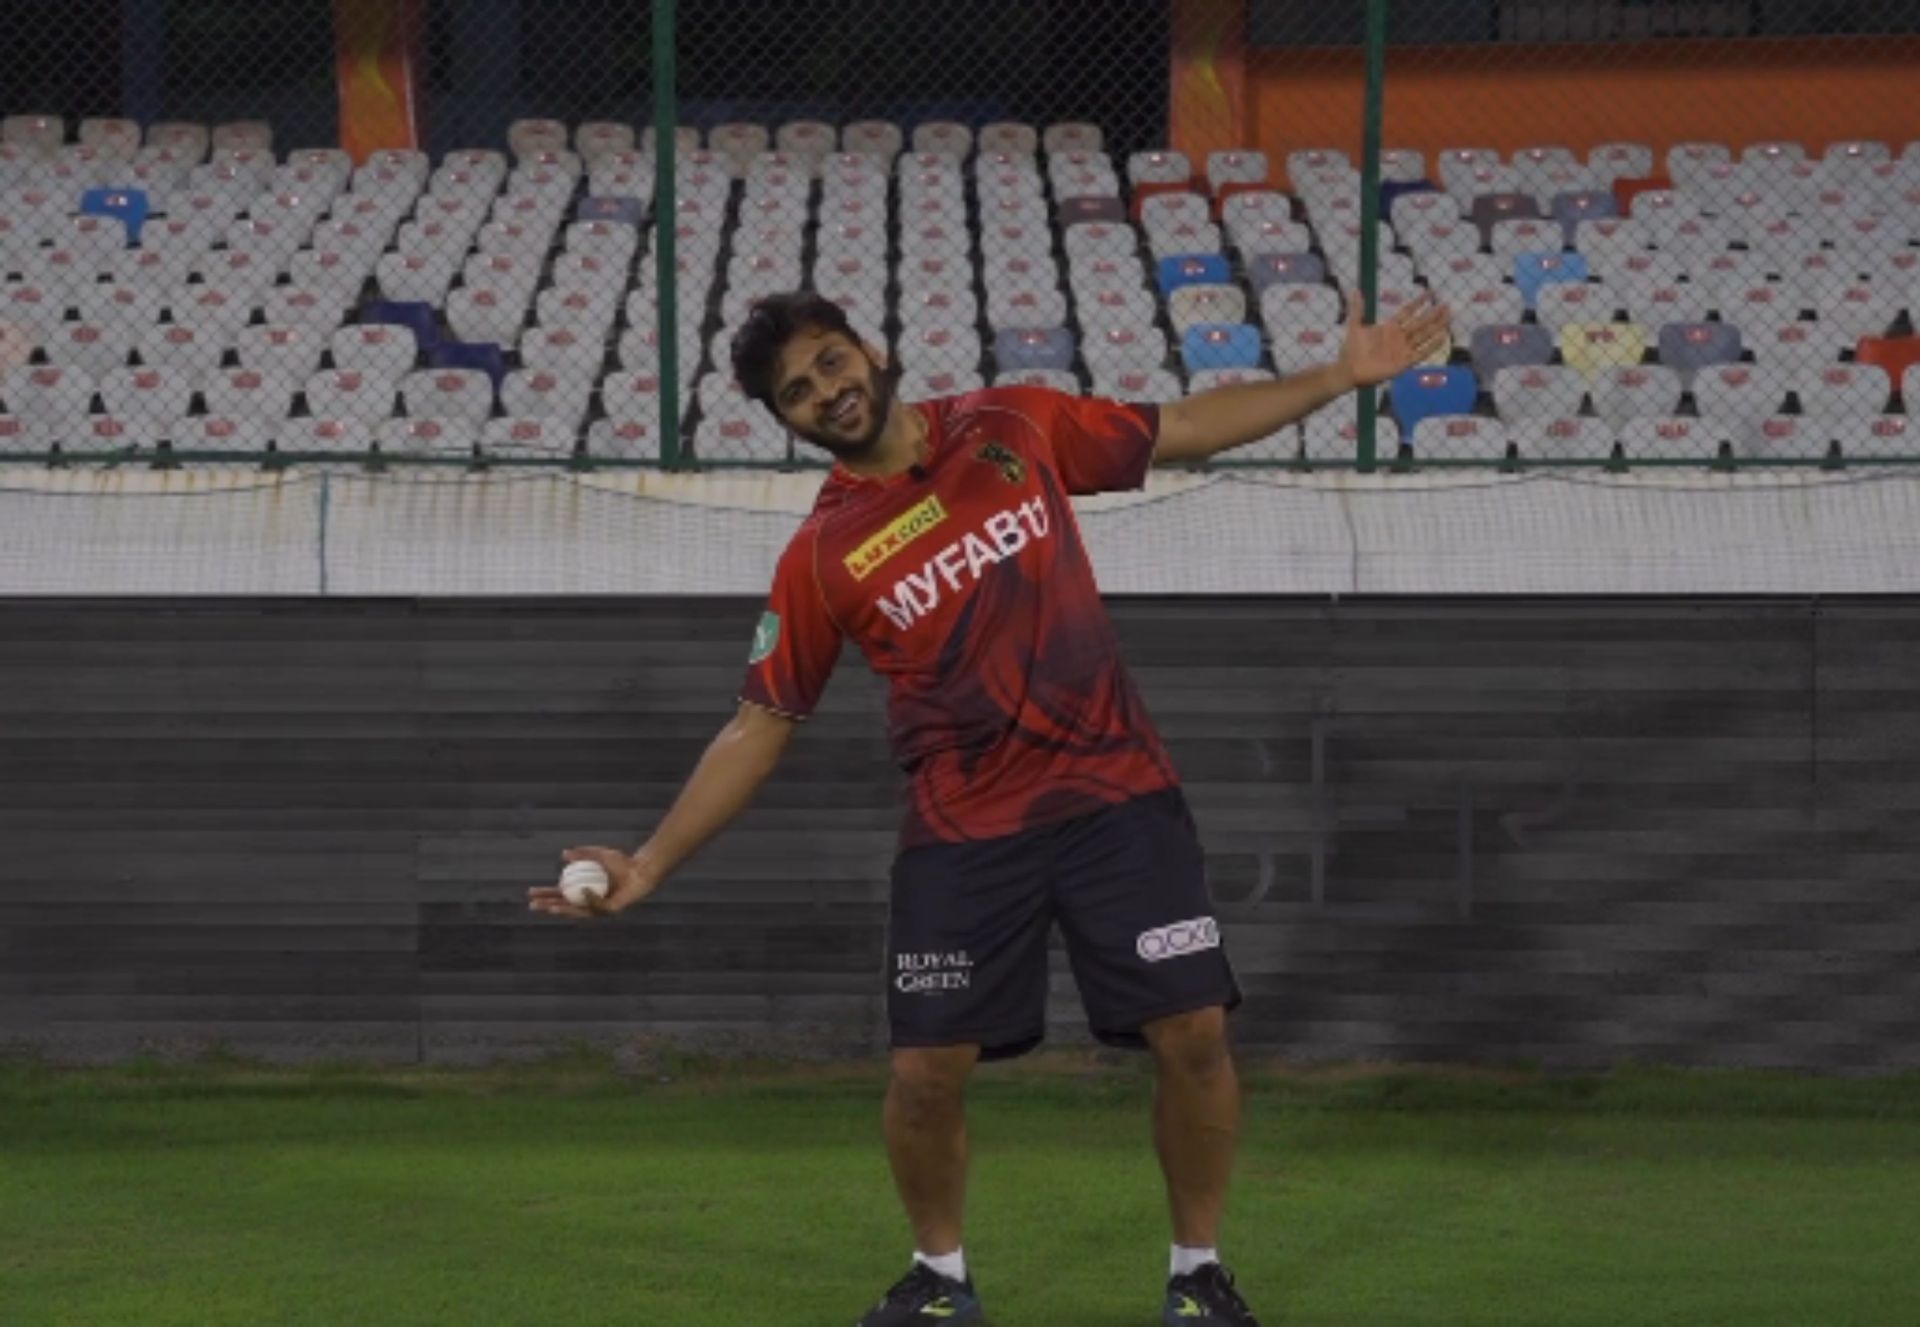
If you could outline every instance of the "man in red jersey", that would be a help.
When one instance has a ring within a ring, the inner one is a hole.
[[[733,343],[735,377],[793,431],[836,457],[814,507],[782,556],[753,642],[739,712],[715,740],[668,815],[637,853],[580,847],[564,859],[600,862],[614,882],[604,903],[575,908],[550,887],[529,891],[534,909],[570,917],[610,916],[650,896],[671,871],[745,806],[821,696],[846,639],[889,684],[888,731],[909,792],[892,882],[887,979],[893,1065],[883,1118],[891,1165],[917,1243],[912,1266],[858,1327],[961,1324],[983,1316],[961,1248],[967,1149],[963,1088],[976,1062],[1024,1054],[1043,1038],[1049,931],[1059,923],[1095,1036],[1107,1044],[1150,1048],[1156,1063],[1155,1139],[1172,1213],[1174,1250],[1162,1320],[1171,1327],[1250,1327],[1255,1320],[1215,1251],[1240,1114],[1224,1015],[1241,1000],[1204,884],[1201,850],[1172,763],[1122,666],[1069,496],[1141,487],[1153,462],[1192,462],[1269,435],[1357,388],[1383,382],[1444,346],[1448,311],[1424,300],[1377,327],[1352,317],[1338,362],[1279,382],[1233,385],[1158,407],[1124,405],[1021,386],[914,404],[896,399],[893,375],[829,300],[800,292],[759,301]]]

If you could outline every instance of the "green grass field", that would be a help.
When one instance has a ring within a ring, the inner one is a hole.
[[[584,1060],[480,1071],[275,1070],[227,1064],[74,1071],[0,1063],[0,1325],[649,1324],[751,1327],[847,1324],[903,1269],[908,1250],[878,1141],[878,1068],[790,1070],[688,1066],[633,1075]],[[1268,1327],[1704,1324],[1916,1327],[1920,1311],[1920,1082],[1638,1071],[1595,1077],[1254,1072],[1226,1252]],[[969,1251],[995,1327],[1153,1327],[1168,1242],[1139,1072],[1060,1057],[1044,1065],[985,1073],[974,1094],[975,1173]]]

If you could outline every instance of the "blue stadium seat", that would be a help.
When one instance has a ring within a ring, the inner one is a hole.
[[[1472,414],[1479,395],[1479,387],[1473,369],[1465,366],[1421,366],[1398,375],[1391,383],[1391,405],[1403,437],[1411,439],[1421,420],[1435,416]]]
[[[1251,324],[1217,324],[1200,324],[1189,328],[1181,341],[1182,357],[1189,372],[1214,369],[1255,368],[1259,366],[1261,354],[1261,338],[1259,329]]]
[[[1075,354],[1075,342],[1070,332],[1062,327],[1044,329],[1007,329],[999,332],[994,341],[994,359],[999,373],[1027,370],[1071,370]]]
[[[438,343],[428,351],[428,362],[433,368],[472,369],[486,373],[490,377],[496,394],[500,391],[507,373],[503,352],[499,345],[491,343],[448,342]]]
[[[142,227],[151,214],[151,200],[145,191],[137,189],[109,188],[97,188],[86,191],[82,197],[81,214],[115,218],[125,226],[128,246],[138,245],[141,240]]]
[[[647,204],[643,199],[629,196],[611,195],[584,198],[576,208],[576,220],[583,222],[598,221],[627,224],[639,229],[645,225],[647,218]]]
[[[1475,327],[1471,339],[1471,357],[1473,366],[1482,382],[1490,384],[1499,370],[1506,368],[1544,366],[1551,363],[1555,348],[1553,338],[1547,329],[1537,324],[1501,324]]]
[[[1503,221],[1525,219],[1539,219],[1541,215],[1538,202],[1531,194],[1515,193],[1478,194],[1473,200],[1467,219],[1478,227],[1483,245],[1491,242],[1493,227]]]
[[[1700,370],[1718,365],[1738,363],[1745,349],[1739,328],[1730,324],[1713,322],[1667,323],[1660,328],[1658,340],[1658,356],[1662,364],[1676,370],[1689,382]]]
[[[1619,213],[1617,201],[1611,192],[1599,191],[1579,191],[1554,195],[1551,206],[1551,216],[1562,225],[1567,247],[1574,247],[1578,227],[1581,221],[1617,217]]]
[[[1059,198],[1056,209],[1062,230],[1071,225],[1083,222],[1096,222],[1108,224],[1119,224],[1127,221],[1126,210],[1118,198],[1104,195],[1096,196],[1081,195]]]
[[[1546,285],[1559,283],[1570,284],[1583,283],[1589,279],[1590,271],[1587,259],[1581,254],[1568,252],[1536,253],[1519,253],[1515,258],[1515,283],[1530,309],[1536,304],[1540,290]]]
[[[417,343],[423,351],[429,352],[440,343],[440,331],[436,311],[432,305],[420,302],[377,300],[368,302],[361,310],[359,322],[363,324],[383,324],[405,327],[411,330]]]
[[[1182,286],[1197,284],[1228,284],[1231,280],[1231,269],[1226,258],[1218,253],[1168,255],[1159,261],[1157,270],[1159,290],[1163,298]]]

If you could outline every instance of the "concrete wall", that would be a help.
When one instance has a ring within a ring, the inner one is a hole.
[[[78,1058],[228,1046],[251,1055],[449,1060],[553,1049],[568,1039],[689,1038],[701,1044],[862,1053],[882,1044],[881,943],[896,784],[877,715],[879,691],[852,657],[756,807],[653,903],[613,925],[585,929],[530,916],[520,900],[575,842],[632,845],[658,815],[729,708],[758,605],[743,599],[0,601],[0,1039]],[[1242,1041],[1298,1057],[1601,1065],[1620,1059],[1869,1070],[1920,1067],[1920,600],[1357,600],[1128,598],[1113,603],[1129,660],[1186,776],[1232,952],[1250,1000],[1236,1022]],[[1055,1039],[1083,1036],[1070,978],[1055,969]]]

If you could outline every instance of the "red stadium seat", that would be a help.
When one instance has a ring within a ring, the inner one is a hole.
[[[1642,193],[1671,190],[1674,186],[1671,178],[1664,175],[1624,178],[1616,180],[1613,186],[1613,193],[1622,216],[1631,216],[1633,200]]]
[[[1137,224],[1142,218],[1141,212],[1142,206],[1149,198],[1163,194],[1192,192],[1192,181],[1144,181],[1133,186],[1131,205],[1131,217]]]
[[[1899,384],[1909,368],[1920,364],[1920,336],[1909,335],[1904,337],[1862,337],[1857,344],[1856,361],[1861,364],[1872,365],[1885,369],[1890,379]],[[1912,414],[1920,402],[1907,401],[1907,409]]]

